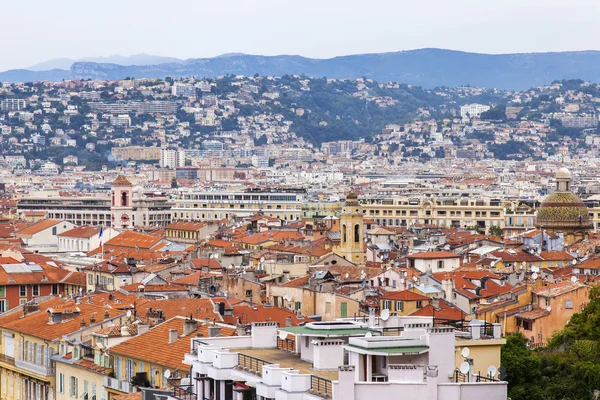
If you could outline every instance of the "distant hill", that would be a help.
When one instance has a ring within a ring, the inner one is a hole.
[[[315,77],[348,78],[366,77],[381,81],[394,81],[431,88],[437,86],[454,86],[468,85],[492,88],[520,90],[549,83],[555,80],[577,78],[589,81],[600,82],[600,51],[590,51],[491,55],[439,49],[421,49],[389,53],[352,55],[325,59],[314,59],[293,55],[265,56],[238,54],[227,54],[219,57],[187,60],[171,59],[167,62],[134,64],[124,65],[125,61],[115,63],[79,61],[72,64],[69,77],[76,79],[84,78],[99,79],[120,79],[130,76],[138,78],[147,77],[213,77],[228,74],[251,75],[255,74],[266,75],[304,74]],[[34,79],[37,75],[25,70],[14,70],[0,74],[0,81],[21,81]]]
[[[54,69],[60,69],[69,70],[74,62],[80,62],[112,63],[126,66],[137,65],[149,65],[167,63],[177,63],[184,62],[184,60],[176,58],[151,55],[142,53],[128,56],[115,55],[103,57],[86,57],[79,59],[59,58],[43,62],[26,68],[26,70],[35,71],[44,71]]]

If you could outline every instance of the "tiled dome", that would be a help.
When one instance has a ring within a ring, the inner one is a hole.
[[[556,192],[546,197],[538,210],[537,217],[537,225],[542,228],[546,227],[550,227],[557,224],[563,227],[578,227],[590,225],[588,210],[584,203],[576,195],[571,192]]]

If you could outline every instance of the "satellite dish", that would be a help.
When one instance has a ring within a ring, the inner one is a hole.
[[[462,349],[461,354],[463,358],[467,358],[470,354],[470,349],[467,347],[466,347]]]
[[[538,276],[537,272],[534,272],[532,275],[532,277],[535,281],[538,277]]]
[[[288,333],[284,331],[280,330],[279,333],[279,339],[283,340],[287,340],[286,339],[288,335]]]
[[[390,315],[390,311],[388,309],[384,309],[381,313],[381,318],[383,321],[387,321],[389,319]]]
[[[401,283],[399,284],[404,284],[405,283],[405,279],[403,278],[401,278],[399,282]]]
[[[570,280],[571,280],[571,282],[575,283],[577,281],[577,277],[576,276],[572,276]]]
[[[504,380],[506,377],[506,368],[502,366],[501,366],[498,371],[499,371],[499,379]]]
[[[167,379],[169,379],[171,376],[171,371],[168,369],[164,371],[163,376]]]
[[[262,257],[260,259],[260,263],[264,263],[265,259],[266,258]]]
[[[491,267],[494,267],[496,265],[497,261],[492,261],[490,264]]]
[[[539,270],[540,269],[536,266],[532,266],[531,269],[532,272],[538,272]]]
[[[572,265],[576,265],[577,264],[577,260],[575,259],[572,260]]]
[[[350,278],[349,277],[349,273],[346,273],[345,276],[346,279]]]
[[[470,365],[469,363],[465,361],[466,362],[461,363],[460,368],[460,372],[464,374],[467,374],[470,370]]]
[[[130,318],[132,314],[131,310],[128,310],[126,313],[127,318]]]
[[[497,370],[495,366],[492,365],[488,367],[487,371],[487,375],[491,377],[494,377],[496,375],[497,371]]]
[[[371,332],[367,332],[365,335],[365,337],[369,338],[373,336]]]
[[[417,282],[418,278],[415,276],[412,278],[414,282]]]

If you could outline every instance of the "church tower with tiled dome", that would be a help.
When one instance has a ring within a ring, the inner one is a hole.
[[[352,262],[358,264],[364,263],[365,258],[364,239],[364,218],[361,206],[355,193],[350,193],[347,197],[340,214],[340,230],[341,228],[339,255]]]
[[[588,209],[578,196],[571,192],[572,175],[566,167],[561,167],[556,174],[556,188],[555,192],[547,196],[543,201],[537,213],[536,224],[537,228],[546,232],[556,234],[562,233],[565,245],[569,245],[579,240],[588,239],[590,231],[593,227],[588,214]]]

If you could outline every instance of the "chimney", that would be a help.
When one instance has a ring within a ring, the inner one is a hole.
[[[127,325],[122,325],[121,328],[121,335],[122,337],[126,336],[130,336],[130,333]]]
[[[31,314],[40,310],[39,304],[31,303],[25,303],[23,306],[23,317],[25,317]]]
[[[169,344],[176,342],[178,339],[178,333],[177,329],[170,329],[169,332]]]
[[[96,322],[95,317],[95,313],[92,313],[90,316],[90,324],[92,324]]]
[[[432,307],[437,308],[435,309],[439,308],[439,299],[437,298],[433,298],[431,301],[431,303]]]
[[[208,327],[208,337],[216,337],[220,336],[221,330],[221,328],[213,325]]]
[[[80,325],[82,328],[86,326],[85,318],[82,318],[80,324]]]
[[[145,333],[149,331],[149,324],[141,323],[139,324],[138,325],[138,335],[144,334]]]
[[[104,313],[104,318],[106,319],[110,317],[109,311],[107,310],[105,310]]]
[[[368,327],[370,328],[374,328],[375,326],[375,308],[373,307],[369,307],[369,312]]]
[[[285,322],[285,327],[291,327],[292,325],[292,320],[291,316],[287,316],[289,317],[286,317]]]
[[[183,332],[183,336],[186,336],[192,333],[197,330],[197,321],[190,317],[185,319],[184,322]]]

